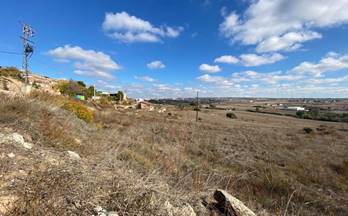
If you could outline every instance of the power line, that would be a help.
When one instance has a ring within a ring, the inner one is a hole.
[[[0,50],[0,53],[14,55],[23,55],[20,53],[8,51],[4,51]]]

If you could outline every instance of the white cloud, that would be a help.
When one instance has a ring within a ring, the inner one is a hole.
[[[197,77],[197,81],[198,80],[204,83],[212,84],[216,86],[218,86],[222,88],[230,87],[235,85],[235,83],[231,80],[233,79],[223,77],[221,76],[213,76],[208,74],[204,74],[204,75]]]
[[[344,97],[348,92],[346,86],[348,82],[348,75],[341,77],[318,79],[309,79],[305,76],[280,72],[262,73],[247,71],[244,72],[238,73],[228,77],[216,76],[212,76],[208,74],[197,77],[197,79],[207,86],[200,86],[203,88],[209,93],[209,96],[240,96],[244,97],[248,96],[255,97],[335,97]]]
[[[238,63],[239,61],[239,59],[233,56],[229,55],[224,55],[222,56],[221,56],[215,59],[214,62],[219,63],[234,64]]]
[[[291,71],[295,73],[302,74],[310,74],[316,77],[320,77],[324,73],[332,71],[336,71],[348,68],[348,55],[339,56],[337,53],[329,52],[331,53],[328,53],[327,57],[321,59],[317,64],[309,62],[303,62],[299,65],[293,68]]]
[[[322,37],[319,33],[312,31],[320,28],[336,26],[348,22],[348,0],[342,0],[329,1],[321,0],[309,0],[305,1],[301,0],[260,0],[256,1],[252,1],[245,13],[241,16],[233,12],[224,17],[224,21],[220,25],[220,32],[227,38],[248,45],[258,45],[257,51],[264,52],[280,50],[293,50],[299,48],[303,42]]]
[[[243,71],[245,72],[235,73],[232,75],[234,83],[235,82],[253,82],[260,83],[275,84],[282,81],[296,81],[301,79],[304,77],[301,75],[292,74],[281,72],[282,71],[263,73],[259,73],[255,71]]]
[[[99,90],[106,91],[115,92],[117,88],[118,89],[122,89],[120,88],[122,87],[114,85],[107,82],[103,80],[97,80],[95,83],[97,89]]]
[[[226,79],[224,77],[218,76],[212,76],[208,74],[204,74],[204,75],[197,77],[198,80],[209,83],[215,83],[222,82]]]
[[[137,42],[159,42],[163,38],[174,38],[178,37],[183,30],[183,27],[172,27],[164,25],[157,27],[153,26],[150,22],[128,14],[127,12],[122,12],[118,13],[106,13],[104,21],[102,26],[104,31],[111,37],[119,41],[128,43]]]
[[[283,50],[290,51],[295,50],[301,47],[301,43],[310,40],[317,39],[322,37],[321,34],[320,34],[316,32],[308,31],[306,32],[290,32],[285,34],[281,36],[274,36],[270,37],[258,44],[256,48],[257,53],[258,52],[267,52]]]
[[[64,47],[58,47],[49,51],[48,54],[53,57],[57,60],[60,60],[64,62],[74,62],[75,74],[82,75],[93,76],[107,78],[111,78],[113,77],[112,73],[113,71],[121,69],[121,66],[111,59],[111,57],[105,53],[92,50],[86,50],[80,47],[76,46],[65,45]]]
[[[135,76],[135,80],[136,79],[147,82],[156,82],[157,80],[151,77],[147,76],[142,76],[138,77],[140,76]]]
[[[280,54],[276,53],[274,54],[269,55],[263,54],[265,55],[249,54],[243,54],[240,56],[241,62],[242,60],[243,65],[250,67],[251,66],[256,66],[268,64],[272,64],[285,58],[284,57],[284,56]]]
[[[249,77],[255,77],[259,74],[257,72],[253,71],[245,71],[245,74]]]
[[[216,73],[221,71],[221,68],[217,65],[202,64],[199,66],[199,70],[203,71],[201,72]]]
[[[147,66],[148,68],[153,70],[158,69],[164,69],[165,67],[165,66],[161,61],[157,60],[155,61],[153,61],[147,64]]]

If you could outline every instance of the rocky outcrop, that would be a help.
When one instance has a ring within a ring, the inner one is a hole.
[[[190,204],[184,203],[182,206],[178,207],[173,206],[170,202],[166,201],[164,204],[164,208],[168,216],[196,216],[196,214]]]
[[[216,207],[227,216],[256,216],[256,214],[247,207],[239,200],[231,195],[227,192],[223,190],[217,189],[214,194],[214,199],[218,202],[216,203],[215,204],[215,208]]]
[[[71,151],[67,151],[67,152],[69,156],[72,160],[80,160],[81,158],[78,153]]]
[[[0,143],[4,143],[8,142],[15,143],[23,147],[24,148],[29,150],[32,149],[33,144],[25,141],[22,135],[17,133],[8,134],[4,134],[0,133]]]
[[[95,214],[95,216],[118,216],[118,214],[114,211],[108,211],[101,207],[102,206],[98,206],[94,208]]]

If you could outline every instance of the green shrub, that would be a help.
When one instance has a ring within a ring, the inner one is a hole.
[[[226,113],[226,116],[227,118],[236,119],[237,117],[234,113],[230,112]]]
[[[103,105],[107,105],[111,104],[110,101],[111,100],[107,97],[105,96],[102,96],[99,101],[100,104]]]
[[[11,77],[16,79],[19,80],[23,81],[23,77],[21,75],[21,70],[20,72],[17,68],[13,67],[7,67],[5,68],[0,68],[0,76]]]
[[[93,121],[94,119],[93,112],[90,110],[84,105],[78,102],[71,100],[67,101],[66,101],[62,107],[64,109],[69,111],[73,113],[79,118],[83,120],[88,123],[94,122]]]
[[[304,132],[308,134],[313,132],[313,129],[308,127],[304,127],[306,128],[303,128]]]
[[[306,119],[319,120],[324,121],[343,122],[348,122],[348,114],[346,113],[342,113],[324,112],[320,112],[317,110],[312,110],[307,112],[303,111],[300,111],[296,112],[296,116],[299,118]]]
[[[35,82],[32,84],[32,86],[33,88],[38,89],[41,87],[40,85]]]
[[[77,95],[82,95],[86,97],[91,97],[93,94],[94,88],[86,88],[86,86],[82,81],[78,81],[76,82],[71,80],[69,81],[60,81],[55,87],[61,94],[69,96],[74,97]]]

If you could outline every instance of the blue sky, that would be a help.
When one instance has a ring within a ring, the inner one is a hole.
[[[35,52],[30,63],[30,71],[51,77],[79,80],[83,80],[88,84],[96,84],[99,89],[110,91],[125,90],[130,96],[147,98],[162,97],[193,97],[198,90],[202,96],[294,97],[348,97],[348,2],[344,0],[327,1],[317,0],[300,1],[270,0],[149,0],[137,1],[133,0],[57,1],[31,0],[33,1],[1,0],[0,24],[2,31],[0,35],[0,51],[21,52],[22,46],[19,37],[21,33],[21,21],[28,23],[35,29]],[[0,65],[21,67],[21,56],[0,53]]]

